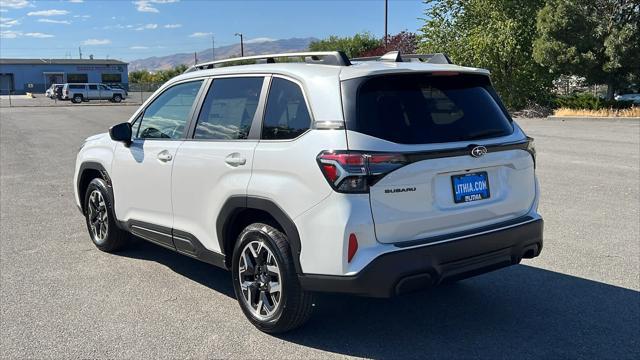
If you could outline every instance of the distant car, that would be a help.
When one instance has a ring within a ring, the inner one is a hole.
[[[126,98],[126,94],[125,90],[112,88],[104,84],[92,83],[68,83],[63,86],[62,95],[62,99],[70,100],[75,103],[81,103],[82,101],[97,100],[107,100],[118,103]]]
[[[58,89],[61,89],[63,86],[63,84],[53,84],[46,90],[45,94],[47,97],[52,98],[52,99],[56,97],[58,93]]]
[[[107,85],[113,89],[118,89],[124,91],[125,95],[128,96],[128,91],[121,86],[122,85],[117,84],[113,84],[111,85]]]
[[[636,94],[631,93],[629,94],[623,94],[615,96],[615,100],[620,101],[631,101],[635,104],[640,104],[640,93]]]

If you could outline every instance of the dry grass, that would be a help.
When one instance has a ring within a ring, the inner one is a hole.
[[[636,106],[628,109],[611,109],[589,110],[578,110],[566,108],[560,108],[555,110],[554,113],[555,116],[567,116],[590,117],[640,117],[640,107]]]

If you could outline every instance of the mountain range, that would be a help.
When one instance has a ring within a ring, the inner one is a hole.
[[[273,53],[280,53],[300,51],[306,51],[311,42],[318,39],[311,37],[307,38],[295,38],[275,40],[244,42],[244,55],[246,56]],[[151,71],[163,70],[172,68],[181,64],[194,65],[194,53],[179,53],[158,57],[152,57],[130,61],[128,67],[129,71],[133,71],[145,69]],[[240,44],[235,44],[215,48],[215,60],[241,56]],[[198,51],[197,56],[198,62],[212,61],[212,52],[210,48],[209,49]]]

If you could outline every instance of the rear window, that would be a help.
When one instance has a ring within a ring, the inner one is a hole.
[[[512,124],[490,83],[487,77],[479,75],[463,75],[441,76],[405,74],[381,76],[365,79],[356,79],[345,82],[358,81],[360,83],[344,84],[345,108],[348,129],[396,143],[407,144],[422,144],[475,140],[510,135],[513,131]]]

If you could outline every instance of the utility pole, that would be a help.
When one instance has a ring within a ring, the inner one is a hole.
[[[82,53],[80,45],[78,48],[79,52],[79,59],[82,59]]]
[[[385,4],[384,19],[384,43],[385,47],[387,46],[388,36],[388,0],[384,0]]]
[[[241,57],[244,57],[243,42],[243,34],[241,33],[235,33],[235,36],[239,36],[240,38],[241,55]]]
[[[212,36],[212,61],[215,61],[215,39],[213,33]]]
[[[198,52],[194,52],[194,65],[197,65],[198,64],[197,53]]]

